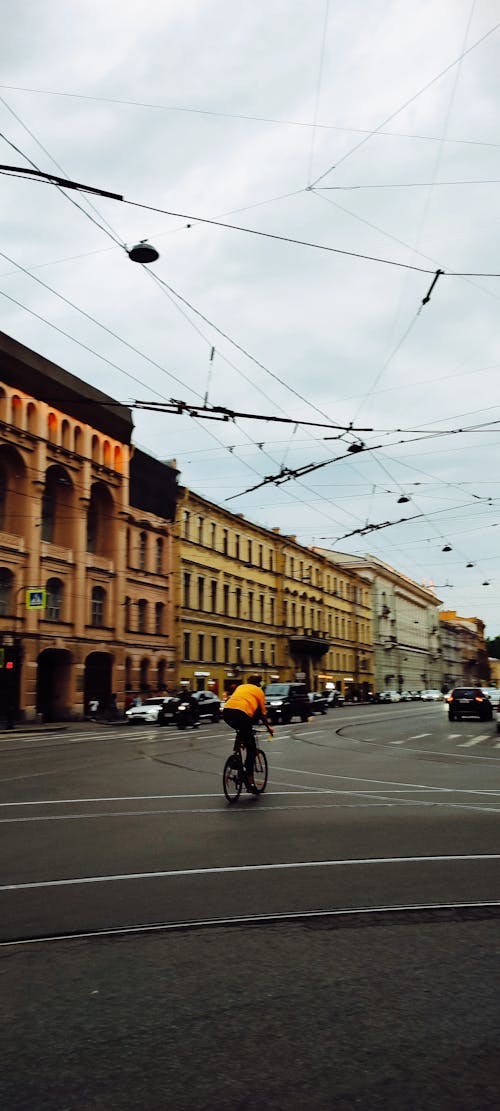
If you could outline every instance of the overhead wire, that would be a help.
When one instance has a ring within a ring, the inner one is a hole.
[[[312,184],[313,188],[330,173],[336,169],[350,157],[383,128],[420,97],[423,93],[427,91],[451,70],[461,63],[462,59],[483,43],[500,28],[500,22],[498,22],[485,33],[415,93],[394,111],[389,114],[382,122],[320,175],[315,180]]]

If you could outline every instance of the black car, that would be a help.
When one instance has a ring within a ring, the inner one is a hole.
[[[220,701],[219,697],[214,693],[210,691],[201,690],[192,693],[192,698],[197,701],[198,709],[198,714],[200,719],[207,718],[214,722],[218,722],[221,716]]]
[[[276,682],[267,685],[264,689],[267,716],[271,723],[281,722],[287,724],[295,717],[299,717],[303,722],[307,721],[311,712],[311,708],[305,683],[289,682],[280,683]]]
[[[345,701],[344,695],[340,691],[333,689],[325,692],[325,697],[327,705],[327,708],[330,708],[344,705]]]
[[[481,688],[465,687],[457,687],[445,696],[448,703],[448,717],[450,721],[459,721],[462,717],[469,716],[477,717],[482,721],[492,721],[493,707],[488,697]]]
[[[179,702],[178,696],[168,696],[163,699],[157,719],[158,725],[166,725],[175,723]]]

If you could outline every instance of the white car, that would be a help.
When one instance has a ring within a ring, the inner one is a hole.
[[[483,692],[488,698],[492,705],[495,710],[498,708],[500,701],[500,688],[482,687]]]
[[[125,716],[129,724],[145,722],[150,723],[156,723],[158,720],[158,716],[165,700],[163,697],[152,697],[144,700],[141,705],[134,705],[127,710]]]
[[[393,702],[395,703],[401,700],[399,692],[392,690],[386,690],[388,691],[383,691],[378,694],[378,702]]]
[[[425,701],[433,701],[431,702],[443,701],[444,696],[440,690],[434,689],[428,689],[422,691],[420,695],[420,700]]]

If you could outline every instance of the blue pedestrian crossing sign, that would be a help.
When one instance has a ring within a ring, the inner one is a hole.
[[[46,609],[46,601],[47,593],[45,589],[37,588],[31,588],[26,591],[26,609],[31,610],[35,609],[42,610]]]

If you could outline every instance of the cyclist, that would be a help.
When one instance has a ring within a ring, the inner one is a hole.
[[[261,688],[261,676],[250,676],[247,682],[240,683],[226,701],[222,714],[223,718],[228,725],[236,731],[246,748],[245,769],[247,787],[252,793],[256,792],[253,773],[256,749],[256,744],[253,729],[253,723],[262,720],[267,729],[270,736],[274,736],[274,731],[267,718],[264,693]]]

